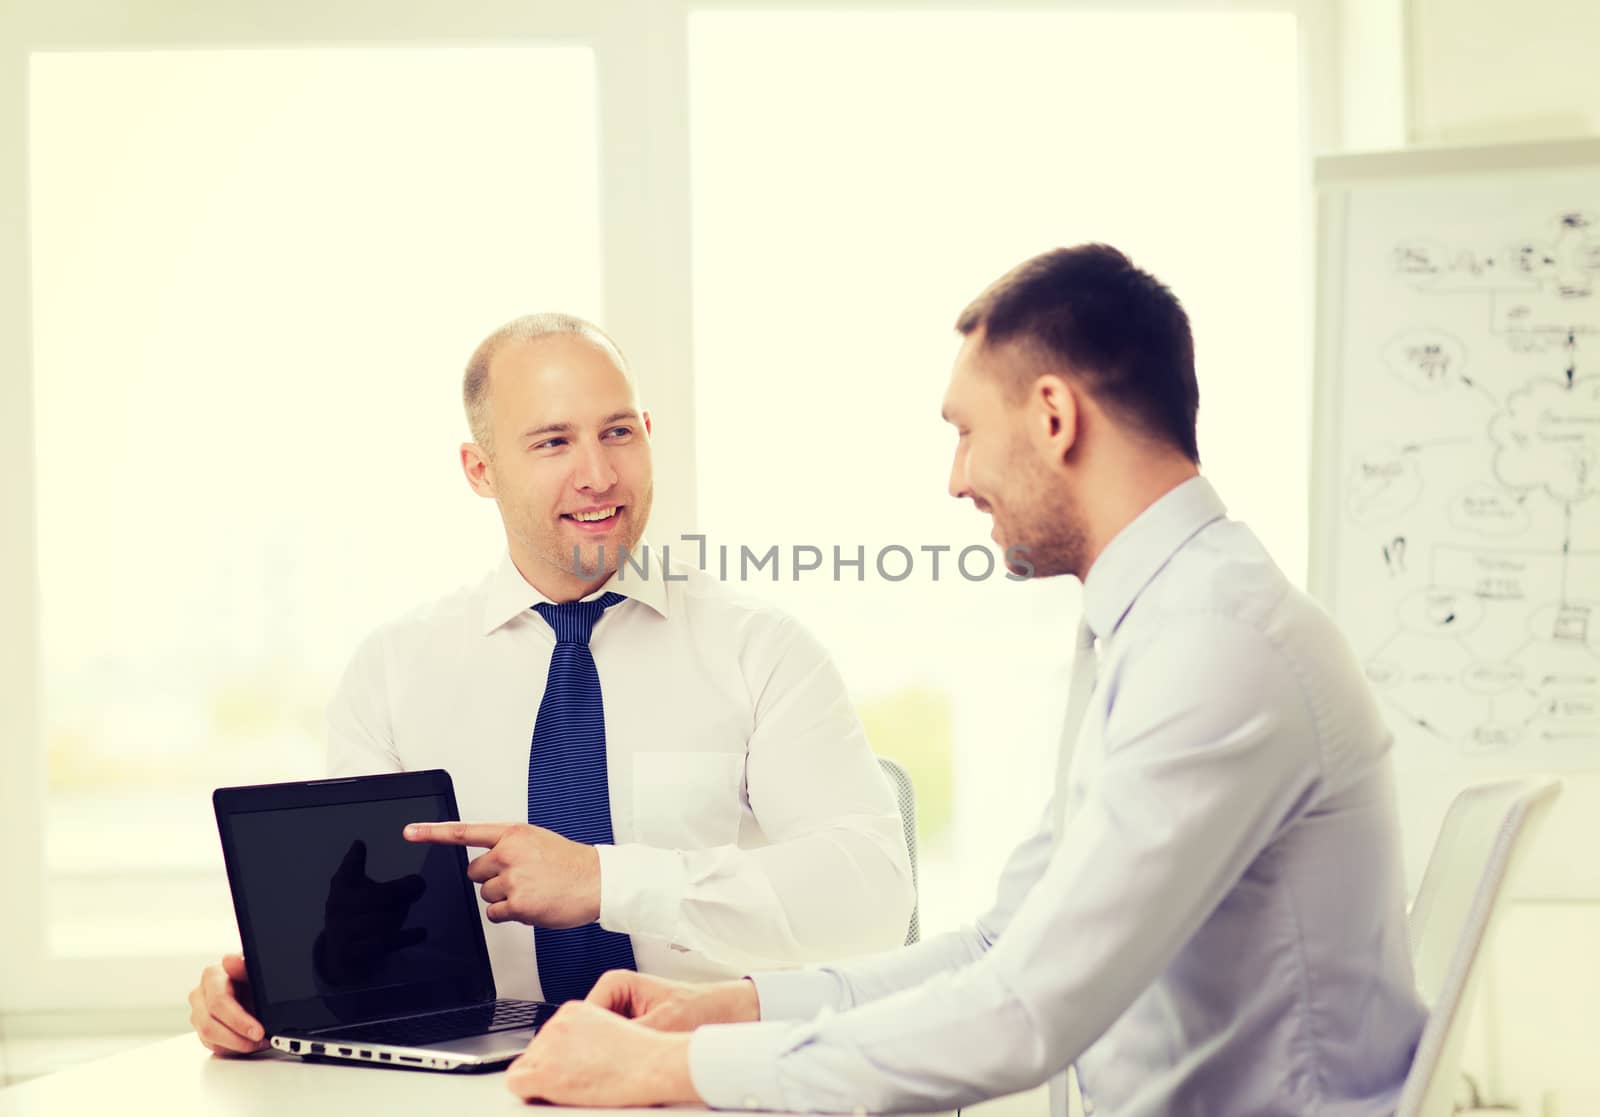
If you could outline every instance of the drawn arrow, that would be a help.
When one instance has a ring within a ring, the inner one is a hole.
[[[1392,699],[1388,702],[1399,714],[1422,729],[1444,740],[1448,740],[1447,735],[1423,718],[1414,714],[1395,703]]]
[[[1458,374],[1459,378],[1463,384],[1483,394],[1496,409],[1501,407],[1500,401],[1486,388],[1478,384],[1473,380],[1464,374]]]
[[[1568,571],[1570,556],[1572,503],[1567,501],[1564,505],[1564,537],[1561,548],[1562,554],[1561,587],[1560,604],[1567,605],[1567,593]]]

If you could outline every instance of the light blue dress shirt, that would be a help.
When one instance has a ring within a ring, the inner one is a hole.
[[[1320,608],[1285,579],[1247,527],[1229,520],[1211,485],[1198,477],[1171,490],[1116,536],[1092,567],[1084,587],[1084,613],[1099,646],[1099,674],[1062,782],[1063,810],[1045,809],[1039,829],[1010,856],[992,909],[973,925],[899,951],[811,971],[757,975],[762,1023],[701,1028],[690,1042],[695,1087],[713,1107],[849,1112],[947,1109],[1052,1081],[1053,1109],[1065,1114],[1064,1070],[1075,1063],[1087,1110],[1101,1117],[1391,1115],[1424,1022],[1409,958],[1396,809],[1387,754],[1392,742],[1348,646]]]

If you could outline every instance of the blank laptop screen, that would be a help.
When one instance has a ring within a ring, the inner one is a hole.
[[[242,888],[241,934],[262,988],[255,991],[258,1010],[270,1004],[273,1030],[319,1027],[447,1007],[493,996],[477,908],[464,875],[465,858],[460,847],[407,843],[400,834],[406,822],[447,820],[454,816],[444,795],[236,812],[226,818],[235,890]]]

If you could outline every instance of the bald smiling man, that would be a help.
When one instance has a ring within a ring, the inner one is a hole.
[[[817,641],[793,619],[692,570],[618,564],[622,550],[643,556],[653,494],[652,424],[619,348],[597,326],[570,316],[543,314],[514,320],[485,339],[468,363],[462,390],[473,441],[460,447],[460,466],[473,492],[497,504],[507,551],[485,579],[380,628],[357,650],[329,710],[330,776],[441,768],[450,771],[467,824],[417,828],[408,838],[480,846],[468,873],[479,886],[497,989],[502,997],[564,1000],[584,997],[608,968],[700,980],[871,952],[903,943],[915,897],[898,811],[835,667]],[[236,953],[207,968],[190,998],[192,1024],[205,1045],[220,1053],[255,1052],[267,1039],[242,1004],[246,969]]]

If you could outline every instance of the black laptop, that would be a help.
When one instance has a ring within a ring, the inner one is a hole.
[[[371,1065],[472,1072],[501,1067],[517,1057],[557,1005],[497,998],[473,884],[467,879],[464,847],[406,842],[401,830],[408,821],[453,821],[459,818],[450,777],[442,769],[373,776],[217,789],[213,800],[250,983],[251,1007],[276,1049],[301,1057],[351,1060]]]

